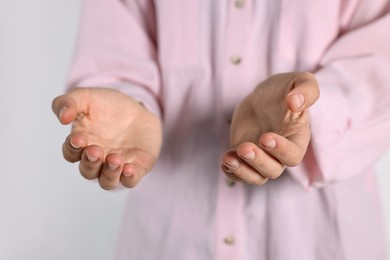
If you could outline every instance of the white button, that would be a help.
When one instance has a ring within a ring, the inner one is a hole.
[[[224,243],[227,245],[233,245],[235,241],[234,242],[234,237],[230,235],[228,237],[227,235],[224,239]]]
[[[236,65],[240,64],[242,60],[241,61],[241,57],[237,56],[232,56],[230,60],[232,63],[232,64]]]
[[[236,8],[240,9],[244,7],[245,1],[243,0],[236,0],[235,3]]]

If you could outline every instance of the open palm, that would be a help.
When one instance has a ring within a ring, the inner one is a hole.
[[[236,108],[233,117],[231,128],[230,150],[224,154],[222,169],[230,178],[254,184],[264,184],[268,178],[274,179],[280,176],[286,166],[297,166],[303,159],[310,140],[310,121],[308,109],[319,97],[318,85],[313,75],[309,73],[296,72],[275,75],[260,83],[254,91],[240,102]]]
[[[53,102],[53,110],[57,115],[61,123],[66,124],[72,123],[72,129],[63,146],[63,153],[66,160],[73,162],[81,161],[79,167],[82,175],[89,179],[98,178],[101,186],[105,189],[115,188],[120,182],[127,187],[134,187],[144,175],[151,170],[157,159],[161,145],[161,124],[159,118],[133,99],[115,90],[100,88],[75,88],[65,95],[56,98]]]

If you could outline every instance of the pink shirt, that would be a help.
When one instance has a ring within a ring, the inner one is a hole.
[[[384,229],[372,165],[389,146],[390,120],[390,0],[331,0],[323,1],[301,0],[157,0],[85,0],[77,46],[69,82],[69,86],[110,86],[136,98],[161,117],[164,125],[164,146],[157,166],[136,188],[130,191],[119,239],[117,259],[152,260],[253,260],[257,259],[286,260],[352,260],[385,259]],[[228,182],[219,167],[221,156],[228,147],[229,133],[229,119],[236,104],[260,82],[273,74],[298,70],[314,72],[320,84],[321,98],[311,110],[312,122],[312,141],[306,157],[300,166],[288,169],[280,178],[260,187]]]

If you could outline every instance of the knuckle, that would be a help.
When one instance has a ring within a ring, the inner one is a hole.
[[[115,183],[119,181],[119,176],[117,174],[113,173],[103,172],[102,174],[102,178],[104,178],[104,180],[110,183]]]
[[[80,170],[81,177],[82,175],[85,179],[89,180],[93,180],[97,178],[98,177],[94,174],[84,172],[86,171]]]
[[[268,175],[267,176],[268,178],[273,180],[279,178],[281,175],[283,171],[279,171],[275,170],[273,171]]]
[[[76,150],[76,152],[73,148],[73,150],[65,143],[64,142],[62,149],[63,156],[66,161],[73,163],[79,161],[80,161],[81,157],[81,150]]]
[[[129,177],[125,177],[121,178],[121,180],[120,181],[123,186],[127,188],[133,188],[139,183],[140,179],[140,178],[137,177],[133,175],[134,176]]]
[[[117,182],[108,180],[107,181],[106,177],[102,175],[102,176],[99,177],[99,183],[100,187],[104,190],[111,190],[115,188],[118,184]]]
[[[99,166],[95,167],[97,166],[94,167],[85,163],[82,160],[79,164],[79,171],[82,176],[86,179],[91,180],[98,178],[100,174],[100,168]]]
[[[126,188],[134,188],[137,184],[136,182],[128,181],[121,181],[121,184]]]
[[[104,190],[111,190],[115,188],[117,186],[109,183],[103,182],[99,182],[100,187]]]
[[[71,163],[75,163],[75,162],[79,161],[79,159],[74,157],[75,156],[70,156],[66,154],[63,155],[65,160]]]
[[[266,182],[268,178],[264,176],[257,172],[251,172],[249,171],[242,177],[241,178],[245,183],[253,185],[260,186],[266,183]]]
[[[263,177],[259,176],[261,178],[256,178],[255,182],[254,180],[252,184],[254,184],[258,186],[261,186],[267,183],[268,179],[268,178]]]
[[[303,158],[300,156],[293,156],[286,165],[290,167],[294,167],[298,165],[302,162]]]

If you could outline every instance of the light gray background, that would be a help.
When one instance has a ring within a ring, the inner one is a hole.
[[[106,260],[113,258],[116,238],[126,194],[122,192],[105,192],[78,176],[77,165],[65,163],[60,152],[64,137],[68,134],[69,128],[59,124],[51,111],[51,99],[63,92],[65,78],[72,53],[72,49],[77,26],[80,0],[0,0],[0,183],[0,259],[11,260],[37,259],[44,260],[83,260],[87,259]],[[390,151],[378,163],[379,176],[386,221],[390,223],[390,190],[385,188],[390,184],[389,166]],[[390,235],[389,224],[387,230]]]

